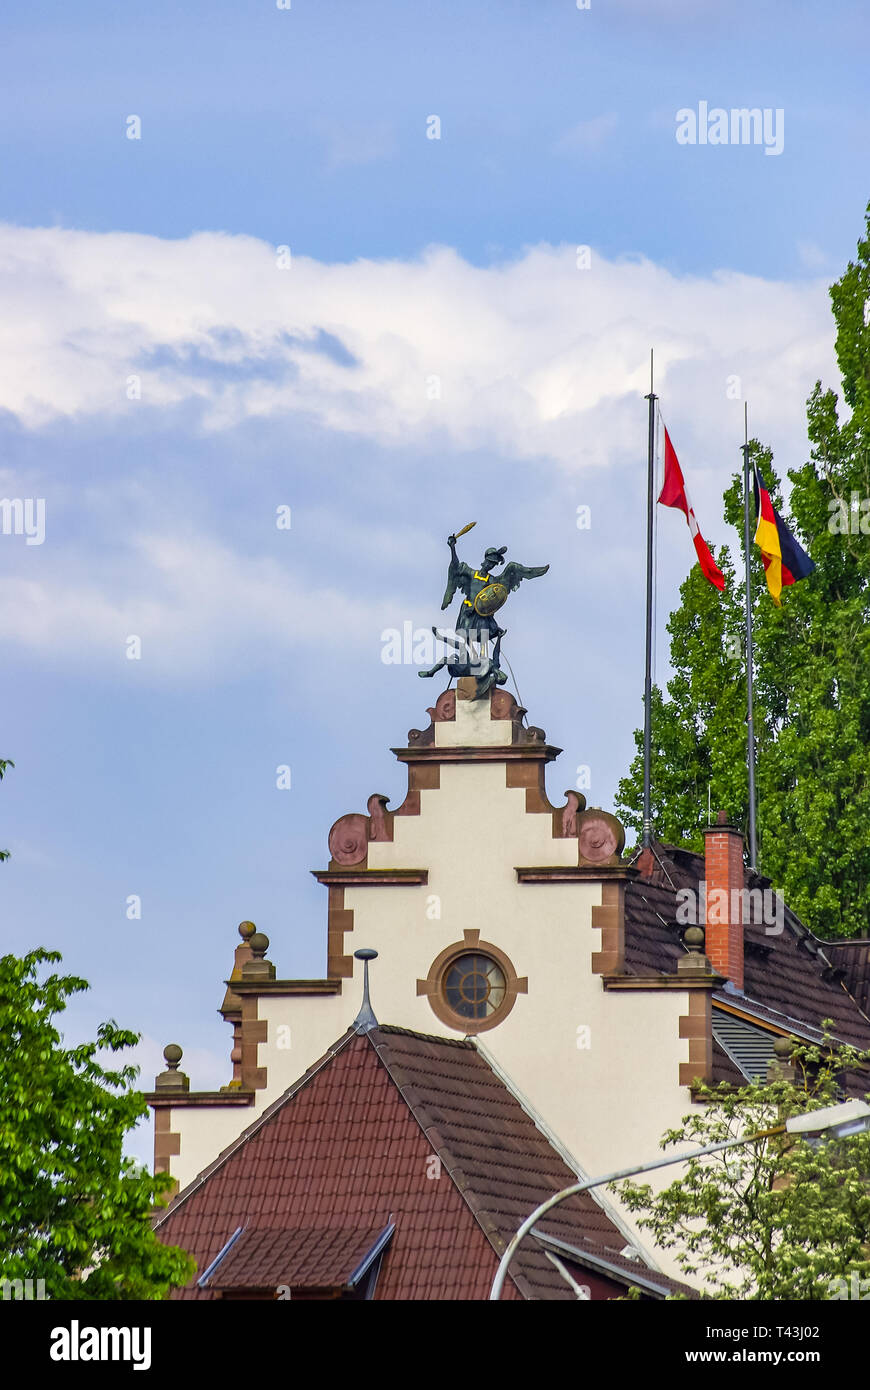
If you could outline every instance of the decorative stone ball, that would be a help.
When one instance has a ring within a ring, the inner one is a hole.
[[[177,1043],[170,1043],[164,1048],[163,1055],[170,1068],[177,1067],[183,1055],[183,1050]]]
[[[255,934],[256,930],[255,924],[251,921],[245,920],[240,923],[238,927],[238,932],[244,941],[248,941]]]
[[[793,1039],[782,1037],[777,1039],[773,1046],[774,1055],[781,1059],[786,1059],[791,1055],[793,1047]]]
[[[256,931],[250,938],[249,943],[254,954],[258,958],[264,957],[269,946],[269,938],[262,932]]]
[[[691,926],[685,931],[683,939],[685,944],[693,951],[701,951],[703,947],[705,938],[703,930],[698,926]]]

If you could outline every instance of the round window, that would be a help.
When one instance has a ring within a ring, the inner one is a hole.
[[[446,967],[442,985],[444,999],[452,1011],[462,1018],[479,1020],[487,1018],[499,1008],[505,998],[506,982],[502,969],[491,957],[477,953],[465,953],[453,959]]]

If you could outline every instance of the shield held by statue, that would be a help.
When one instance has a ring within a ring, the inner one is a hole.
[[[492,582],[480,590],[474,601],[474,609],[480,616],[489,617],[502,607],[508,596],[508,589],[502,584],[498,582]]]

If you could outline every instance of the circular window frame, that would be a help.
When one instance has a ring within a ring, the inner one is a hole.
[[[499,1025],[510,1014],[518,994],[527,992],[527,977],[519,977],[512,963],[505,953],[493,944],[479,939],[479,932],[467,930],[463,942],[455,942],[443,950],[433,961],[426,979],[417,981],[417,993],[428,997],[429,1004],[439,1021],[456,1032],[471,1036]],[[503,1000],[489,1015],[481,1019],[468,1018],[455,1012],[446,999],[446,976],[456,960],[467,954],[477,954],[491,958],[501,971],[505,982]]]

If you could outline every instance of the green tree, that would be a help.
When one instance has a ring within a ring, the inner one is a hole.
[[[870,304],[870,208],[865,239],[858,243],[858,258],[831,289],[837,354],[849,416],[841,424],[836,394],[817,383],[807,404],[811,460],[791,472],[790,516],[783,505],[770,451],[754,440],[751,455],[760,466],[777,507],[818,566],[811,576],[784,591],[781,609],[770,601],[758,548],[751,546],[755,668],[759,865],[811,929],[823,936],[865,936],[870,915],[870,592],[870,327],[865,305]],[[659,838],[700,850],[709,790],[714,809],[724,809],[743,828],[748,820],[743,609],[742,477],[736,473],[725,495],[726,520],[737,528],[736,575],[727,548],[719,559],[728,583],[720,596],[695,568],[681,588],[681,604],[669,621],[673,677],[653,701],[653,828]],[[617,792],[617,809],[630,827],[639,830],[642,799],[642,761],[639,753]]]
[[[154,1204],[162,1205],[171,1181],[165,1174],[151,1175],[122,1153],[124,1136],[148,1110],[142,1094],[132,1088],[138,1069],[127,1064],[104,1070],[98,1054],[118,1053],[138,1042],[138,1036],[109,1021],[99,1026],[96,1041],[66,1048],[54,1022],[72,996],[88,988],[86,981],[72,976],[44,975],[43,967],[61,960],[57,952],[35,949],[23,957],[0,956],[0,1280],[44,1279],[46,1297],[57,1299],[158,1299],[190,1279],[195,1266],[186,1252],[161,1244],[150,1226]]]
[[[661,1247],[673,1250],[681,1270],[706,1296],[720,1299],[819,1300],[848,1296],[855,1276],[860,1281],[870,1278],[870,1135],[812,1143],[779,1132],[726,1152],[688,1161],[682,1176],[656,1194],[648,1184],[625,1182],[613,1188]],[[695,1148],[779,1127],[788,1117],[838,1103],[842,1076],[867,1066],[870,1054],[828,1042],[821,1046],[795,1046],[788,1068],[779,1068],[777,1079],[732,1088],[727,1085],[698,1088],[704,1108],[684,1118],[682,1125],[665,1133],[661,1148],[687,1145]]]

